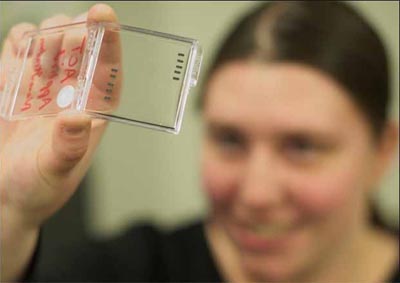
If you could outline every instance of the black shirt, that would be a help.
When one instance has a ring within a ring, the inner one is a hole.
[[[80,246],[60,251],[54,251],[54,261],[50,268],[41,266],[40,243],[24,281],[39,282],[161,282],[218,282],[222,281],[212,257],[205,237],[204,226],[200,221],[182,227],[172,232],[163,232],[150,225],[136,225],[121,235],[111,240],[85,243]],[[56,257],[58,252],[61,257]]]
[[[40,243],[24,281],[47,282],[153,282],[221,282],[222,278],[219,274],[210,252],[210,249],[206,240],[202,222],[197,222],[170,232],[163,232],[150,225],[136,225],[120,236],[108,241],[102,241],[87,243],[78,248],[76,247],[67,251],[54,251],[55,261],[50,268],[41,268]],[[400,282],[400,277],[398,271],[394,275],[389,277],[387,282]],[[56,257],[59,252],[60,257]]]

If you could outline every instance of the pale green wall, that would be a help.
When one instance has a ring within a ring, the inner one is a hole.
[[[90,177],[92,185],[89,189],[90,201],[89,206],[90,216],[89,223],[92,231],[106,234],[111,233],[130,221],[137,221],[145,217],[166,225],[173,225],[203,213],[206,205],[200,190],[198,165],[201,130],[201,122],[194,108],[198,89],[189,98],[181,134],[177,136],[116,124],[111,124],[98,151]],[[204,71],[207,67],[216,46],[222,39],[229,25],[236,21],[236,17],[255,5],[254,2],[114,2],[107,2],[116,10],[122,23],[190,37],[198,39],[203,44],[205,58]],[[393,88],[396,99],[393,105],[393,116],[398,117],[399,57],[399,2],[355,2],[355,6],[360,9],[377,28],[382,35],[390,53],[394,76]],[[14,23],[22,21],[32,21],[39,24],[41,18],[57,13],[72,15],[84,10],[94,3],[84,2],[2,2],[0,30],[5,31]],[[398,165],[396,165],[385,181],[378,199],[383,214],[390,222],[398,225],[398,212],[399,184]]]

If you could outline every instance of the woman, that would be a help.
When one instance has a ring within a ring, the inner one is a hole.
[[[384,48],[376,34],[363,19],[343,3],[329,2],[274,2],[261,5],[238,24],[223,44],[210,71],[201,104],[206,126],[202,162],[203,184],[211,205],[211,211],[206,221],[165,234],[147,225],[134,227],[119,238],[110,241],[89,244],[66,255],[55,270],[40,270],[40,249],[36,246],[40,225],[70,197],[85,172],[105,125],[92,122],[86,117],[77,115],[64,115],[35,134],[37,145],[30,141],[29,152],[23,153],[20,142],[25,144],[34,124],[8,125],[3,122],[2,128],[14,127],[2,142],[2,164],[24,167],[27,177],[20,181],[10,166],[2,168],[0,183],[2,194],[2,218],[3,270],[9,279],[26,278],[41,281],[248,281],[294,282],[397,282],[398,238],[372,221],[373,210],[368,197],[379,181],[396,149],[398,138],[398,126],[389,120],[387,110],[389,99],[388,67]],[[89,11],[88,20],[116,21],[113,11],[105,5],[96,5]],[[42,146],[38,137],[47,136],[49,141]],[[10,35],[11,44],[18,36],[18,30]]]

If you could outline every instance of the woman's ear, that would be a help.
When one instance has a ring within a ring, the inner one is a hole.
[[[377,148],[377,156],[375,172],[375,176],[376,180],[380,180],[385,174],[392,165],[393,167],[393,161],[395,161],[395,157],[398,157],[399,149],[398,151],[399,139],[399,126],[398,121],[390,120],[386,124],[381,136],[378,141]]]

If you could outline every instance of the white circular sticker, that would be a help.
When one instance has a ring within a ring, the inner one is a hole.
[[[72,103],[74,99],[74,95],[75,91],[74,87],[70,85],[67,85],[60,90],[57,97],[57,104],[60,108],[64,108],[68,106]]]

